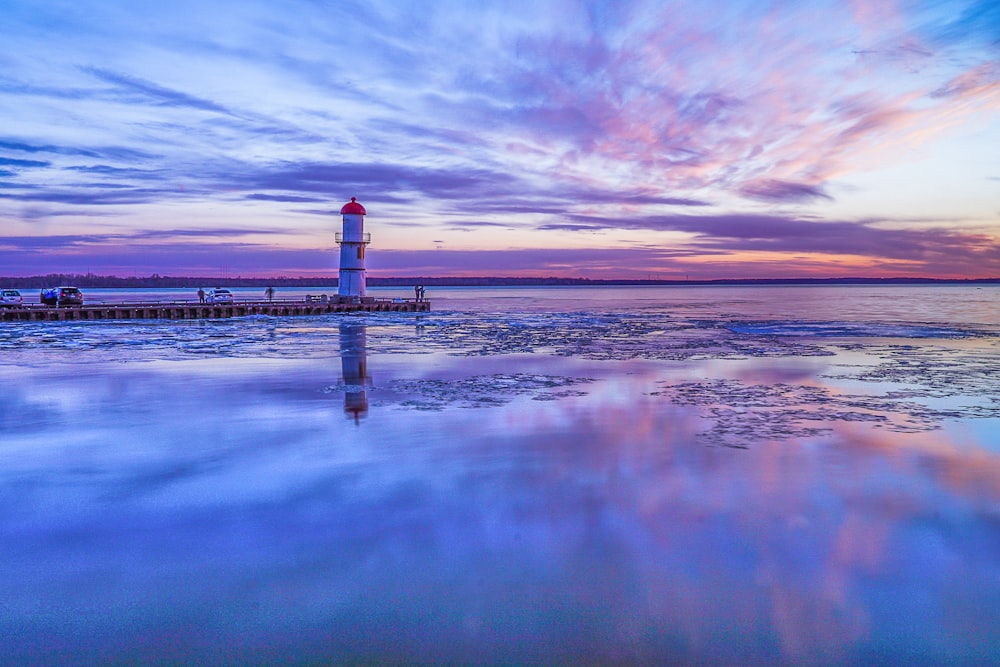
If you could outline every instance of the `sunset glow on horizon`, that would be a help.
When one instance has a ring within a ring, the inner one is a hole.
[[[354,195],[368,210],[369,276],[494,276],[692,279],[859,277],[1000,278],[1000,4],[985,0],[853,2],[447,2],[425,3],[292,1],[144,4],[9,0],[0,10],[0,276],[70,273],[195,276],[335,276],[341,206]]]

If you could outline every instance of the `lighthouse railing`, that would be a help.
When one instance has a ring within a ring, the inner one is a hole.
[[[362,243],[369,244],[371,241],[371,232],[363,232],[360,236],[360,238],[355,238],[359,235],[353,234],[348,234],[346,238],[342,232],[335,232],[335,241],[338,243]]]

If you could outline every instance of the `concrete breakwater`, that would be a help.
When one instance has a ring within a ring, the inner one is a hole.
[[[385,299],[362,298],[341,302],[335,299],[324,302],[314,300],[302,301],[262,301],[223,303],[194,303],[186,302],[156,303],[152,302],[109,304],[95,304],[79,306],[24,306],[0,310],[0,321],[6,322],[27,321],[81,321],[153,319],[214,319],[263,315],[280,317],[287,316],[306,316],[345,312],[425,312],[430,310],[430,302],[410,299]]]

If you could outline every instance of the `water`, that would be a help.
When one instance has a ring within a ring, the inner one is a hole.
[[[339,662],[833,664],[984,664],[1000,656],[1000,292],[997,286],[820,287],[429,288],[433,312],[192,321],[6,323],[0,329],[0,661],[15,664],[158,662],[214,664]],[[108,294],[107,298],[165,298],[162,293]],[[409,296],[406,289],[385,289],[376,296]],[[281,299],[324,290],[278,291]]]

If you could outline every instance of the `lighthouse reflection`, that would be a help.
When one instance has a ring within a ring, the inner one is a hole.
[[[339,327],[340,348],[343,382],[345,386],[344,411],[346,415],[353,418],[357,424],[368,412],[368,402],[366,389],[372,380],[367,372],[366,355],[366,325],[357,323],[341,323]]]

